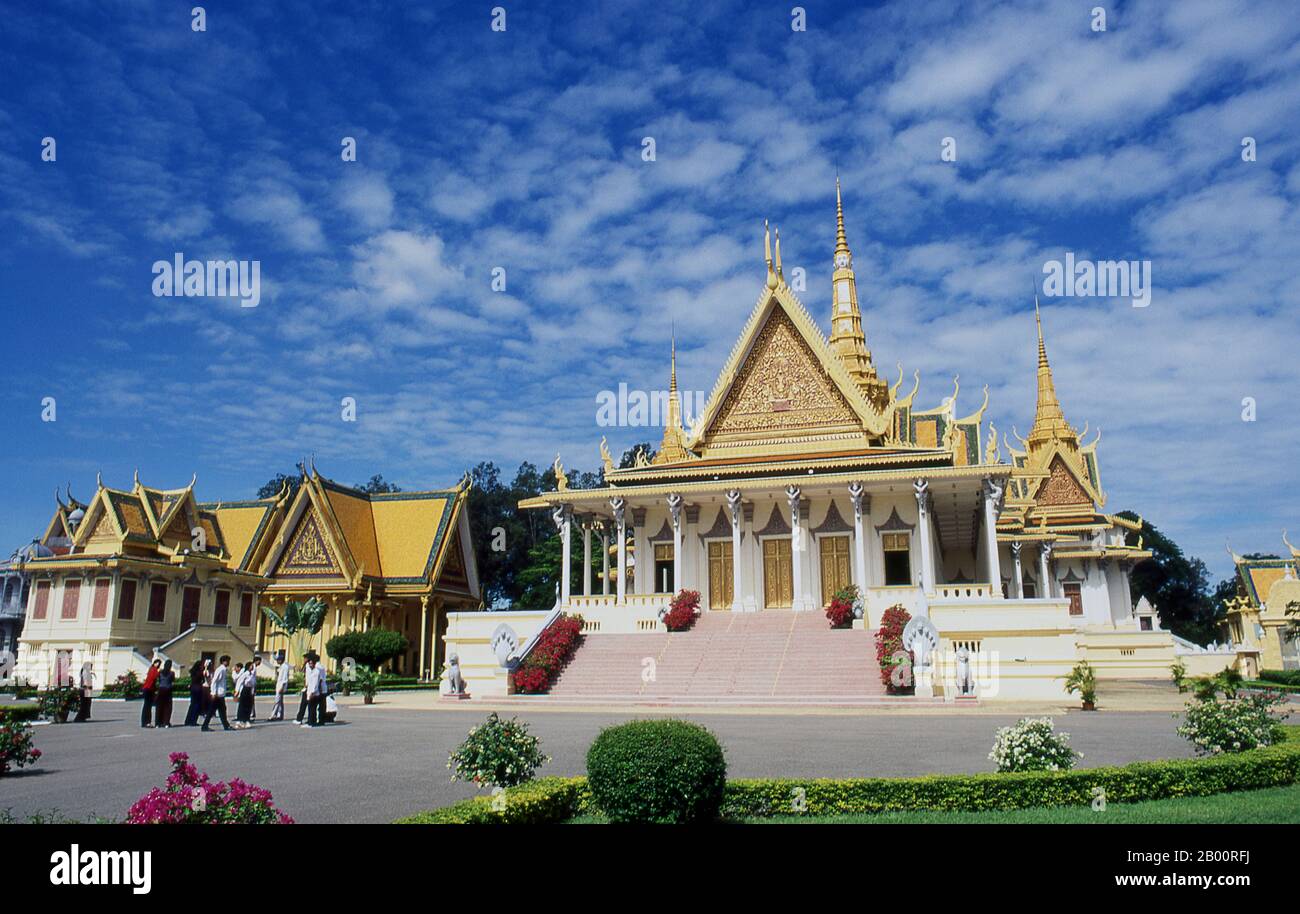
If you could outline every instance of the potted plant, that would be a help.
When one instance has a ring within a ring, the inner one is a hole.
[[[362,694],[364,704],[369,705],[373,704],[375,694],[378,690],[380,682],[380,675],[378,671],[358,664],[355,675],[355,684],[358,690]]]
[[[1096,677],[1095,672],[1086,660],[1078,662],[1064,682],[1068,693],[1078,692],[1082,703],[1082,710],[1089,711],[1095,710],[1096,694]]]
[[[77,689],[69,686],[49,688],[40,695],[40,702],[42,715],[54,723],[62,724],[67,722],[70,714],[78,706],[80,699]]]

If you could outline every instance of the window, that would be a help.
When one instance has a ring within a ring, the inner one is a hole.
[[[1036,597],[1036,584],[1031,580],[1026,580],[1023,584],[1024,598],[1032,599]]]
[[[147,617],[148,622],[165,622],[165,616],[167,592],[167,585],[163,583],[155,583],[151,585]]]
[[[36,595],[32,612],[32,616],[33,620],[42,620],[46,619],[49,601],[50,591],[51,586],[49,581],[38,581],[37,586]]]
[[[252,625],[253,594],[249,593],[245,593],[241,596],[240,609],[240,618],[239,625],[242,627],[248,627]]]
[[[1140,630],[1145,631],[1152,631],[1152,619],[1148,616],[1143,616],[1139,618],[1140,626]]]
[[[133,579],[123,579],[120,586],[117,617],[121,620],[133,620],[137,591],[137,581]]]
[[[216,592],[213,624],[224,626],[229,624],[229,609],[231,592],[227,590],[219,590]]]
[[[673,593],[675,584],[674,579],[673,546],[669,544],[656,544],[654,548],[655,557],[654,570],[654,582],[657,593]]]
[[[907,586],[913,584],[913,579],[910,564],[910,533],[888,533],[881,536],[884,555],[885,586]]]
[[[103,619],[107,617],[108,602],[111,584],[110,578],[96,579],[93,597],[91,619]]]
[[[181,632],[187,630],[198,623],[201,597],[201,589],[197,587],[184,587],[182,595],[182,607],[180,627]]]
[[[61,618],[65,620],[76,620],[80,597],[81,579],[67,579],[64,583]]]

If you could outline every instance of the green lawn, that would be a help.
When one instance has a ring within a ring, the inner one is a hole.
[[[1200,797],[1169,799],[1129,804],[1109,804],[1104,812],[1095,812],[1088,807],[1040,808],[1024,810],[968,813],[913,812],[817,817],[786,816],[743,820],[745,824],[1262,824],[1300,824],[1300,784],[1284,787]],[[601,824],[606,821],[603,816],[589,815],[570,820],[570,824]]]

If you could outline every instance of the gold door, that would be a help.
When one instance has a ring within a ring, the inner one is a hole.
[[[731,541],[710,541],[708,545],[709,579],[709,608],[713,610],[730,609],[733,603],[734,595],[733,591],[734,587],[733,545]]]
[[[765,608],[788,608],[792,607],[793,597],[791,543],[789,539],[768,539],[763,542]]]
[[[836,592],[851,584],[849,549],[850,538],[846,535],[842,536],[822,536],[819,541],[820,547],[821,589],[823,604],[828,604]]]

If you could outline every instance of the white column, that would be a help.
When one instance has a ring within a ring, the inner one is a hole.
[[[854,558],[856,583],[861,593],[864,625],[870,629],[870,621],[867,615],[866,597],[868,588],[864,514],[870,512],[870,496],[865,493],[862,484],[856,481],[850,484],[849,489],[854,515]]]
[[[678,592],[683,589],[682,569],[682,521],[683,500],[681,494],[673,493],[668,496],[667,501],[670,513],[673,535],[673,593]]]
[[[1021,552],[1022,544],[1017,541],[1010,544],[1013,561],[1012,596],[1016,599],[1023,599],[1024,595],[1021,556]]]
[[[618,605],[625,605],[626,601],[626,514],[625,500],[621,498],[614,498],[609,502],[614,513],[616,527],[617,567],[617,594],[616,601]]]
[[[592,587],[591,572],[591,523],[588,521],[583,523],[583,571],[582,575],[584,596],[591,596]]]
[[[792,608],[796,610],[806,609],[803,593],[802,570],[805,534],[800,514],[801,500],[801,489],[792,485],[786,488],[787,500],[791,516],[792,603]]]
[[[732,528],[733,584],[732,612],[742,610],[743,592],[742,583],[743,579],[742,574],[743,558],[741,554],[741,526],[743,518],[742,497],[739,490],[733,489],[726,493],[727,504]]]
[[[921,580],[923,592],[928,595],[933,592],[935,587],[930,510],[930,499],[928,489],[928,480],[919,479],[914,482],[914,492],[918,507],[918,534],[920,538],[921,556]]]
[[[602,520],[600,528],[602,563],[602,593],[607,596],[610,590],[609,569],[609,536],[607,524]]]
[[[1044,541],[1039,544],[1039,570],[1040,590],[1039,597],[1044,598],[1049,598],[1053,596],[1052,592],[1049,563],[1052,546],[1050,542]]]
[[[1004,486],[991,478],[985,478],[983,484],[983,524],[989,581],[993,594],[997,598],[1001,597],[1000,559],[996,531],[996,525],[1004,490]]]

